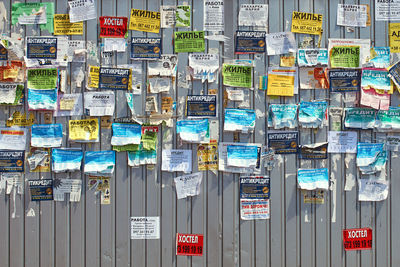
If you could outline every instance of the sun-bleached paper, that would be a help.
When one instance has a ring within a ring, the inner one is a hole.
[[[192,171],[192,152],[193,151],[189,150],[165,149],[163,150],[162,151],[162,163],[161,170],[164,171],[172,172],[179,171],[183,172],[188,173]]]
[[[177,198],[181,199],[185,198],[189,196],[195,196],[200,194],[201,185],[203,173],[201,172],[197,172],[197,173],[186,175],[181,176],[174,178],[176,188]]]
[[[359,179],[358,182],[359,187],[358,194],[358,200],[361,201],[381,201],[387,199],[388,194],[389,190],[389,181],[382,180],[368,179]]]
[[[339,5],[338,3],[337,16],[337,25],[343,26],[358,27],[366,27],[367,21],[367,6],[365,5],[340,4]]]
[[[78,179],[59,179],[55,178],[53,184],[53,193],[54,201],[64,201],[64,197],[65,193],[69,193],[70,195],[69,201],[72,202],[79,202],[81,197],[82,180]]]

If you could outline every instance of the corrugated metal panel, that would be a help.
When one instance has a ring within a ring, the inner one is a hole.
[[[295,155],[284,156],[271,174],[271,219],[264,221],[241,221],[239,216],[238,175],[207,172],[203,182],[201,196],[177,201],[172,178],[179,174],[162,172],[158,165],[155,170],[127,167],[126,153],[118,153],[116,171],[111,183],[111,205],[100,205],[100,199],[84,186],[81,203],[59,202],[31,202],[26,188],[24,195],[14,198],[2,195],[0,203],[0,266],[22,267],[105,266],[305,266],[400,266],[400,254],[395,252],[400,245],[400,217],[395,211],[400,202],[400,194],[396,193],[400,185],[396,172],[400,159],[397,154],[391,154],[387,172],[391,187],[388,200],[376,203],[358,202],[356,188],[349,192],[344,192],[344,182],[347,175],[359,176],[353,155],[331,155],[329,160],[318,162],[297,159]],[[374,1],[302,0],[253,0],[225,0],[225,36],[232,38],[224,45],[211,41],[207,42],[207,49],[218,49],[222,58],[233,58],[233,35],[237,27],[238,5],[244,3],[269,3],[269,32],[290,30],[291,15],[293,10],[318,13],[324,16],[322,47],[327,47],[327,37],[348,38],[371,38],[377,47],[388,45],[387,37],[388,31],[387,22],[374,22]],[[266,121],[265,115],[267,103],[295,103],[301,100],[329,98],[332,106],[345,106],[342,99],[329,94],[327,90],[304,90],[294,98],[269,99],[263,91],[250,91],[250,103],[262,116],[257,121],[255,133],[250,135],[240,135],[240,141],[265,143]],[[334,190],[326,193],[324,205],[304,204],[296,182],[296,172],[297,168],[326,167],[330,168],[331,178],[335,179]],[[338,3],[370,4],[372,27],[357,29],[351,34],[336,25],[336,10]],[[158,10],[160,5],[177,5],[184,1],[161,0],[102,0],[97,3],[98,15],[128,16],[131,8]],[[345,253],[342,246],[342,228],[371,227],[374,234],[373,249],[369,251]],[[130,216],[161,216],[161,240],[130,240]],[[203,257],[175,257],[175,232],[188,233],[201,233],[205,235],[205,252]],[[216,84],[204,85],[195,80],[190,89],[179,88],[172,93],[180,109],[187,93],[199,94],[209,88],[219,88],[219,103],[221,107],[223,86]],[[326,141],[328,127],[316,132],[301,128],[301,143]],[[178,147],[175,130],[163,127],[158,148],[174,148]],[[265,73],[267,66],[279,64],[279,57],[262,55],[256,58],[255,77]],[[202,30],[203,0],[188,1],[193,8],[193,30]],[[73,145],[88,150],[110,149],[111,130],[102,129],[100,143],[93,145]],[[86,22],[85,35],[71,38],[98,42],[98,28],[96,19]],[[116,94],[116,117],[129,116],[123,91]],[[164,29],[162,33],[164,53],[173,53],[172,42],[173,29]],[[12,28],[12,32],[22,30],[24,35],[48,35],[35,26]],[[112,59],[115,64],[122,64],[130,61],[127,53],[122,53]],[[359,131],[360,140],[375,140],[376,134],[370,131]],[[60,0],[56,2],[56,13],[67,13],[67,1]],[[187,54],[179,54],[179,72],[183,73],[188,61]],[[43,177],[66,176],[47,173],[26,174],[25,179]],[[16,108],[7,108],[0,111],[0,119],[4,121]],[[233,134],[222,133],[222,122],[220,128],[220,141],[233,141]],[[145,92],[135,103],[144,111]],[[153,34],[130,31],[129,36],[158,36]],[[73,62],[68,69],[70,75],[82,65]],[[196,159],[196,145],[184,145],[180,147],[193,150],[193,159]],[[82,179],[86,185],[86,177],[77,172],[69,177]],[[9,20],[12,1],[5,1]],[[57,118],[56,122],[66,125],[68,118]],[[398,94],[392,97],[392,105],[398,105]],[[252,56],[242,55],[235,58],[255,58]],[[33,210],[36,216],[27,216],[28,212]],[[64,137],[63,145],[70,146]],[[194,172],[198,167],[194,161]],[[147,63],[142,63],[145,71]],[[43,122],[43,115],[38,115]],[[297,35],[298,40],[304,36]]]

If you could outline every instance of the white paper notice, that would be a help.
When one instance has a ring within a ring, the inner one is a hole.
[[[86,41],[82,40],[68,40],[68,53],[67,51],[68,57],[68,62],[85,62],[86,58]]]
[[[89,20],[98,18],[97,17],[97,15],[94,0],[76,0],[72,1],[68,1],[69,7],[70,22],[72,23]]]
[[[17,88],[17,84],[9,84],[1,83],[0,86],[0,103],[9,104],[13,104],[15,101]]]
[[[160,6],[161,24],[161,28],[173,28],[175,24],[176,18],[176,6]]]
[[[0,130],[0,150],[25,150],[26,142],[26,135],[27,129],[23,128],[7,128],[1,127]]]
[[[193,174],[180,176],[175,178],[174,179],[176,187],[177,199],[181,199],[185,198],[189,196],[195,196],[200,194],[200,191],[202,179],[202,172],[198,172]]]
[[[361,201],[381,201],[386,199],[388,195],[389,187],[389,181],[382,180],[368,179],[359,179],[358,186],[359,184],[359,189],[358,200]]]
[[[239,13],[238,25],[241,26],[258,26],[267,27],[268,25],[268,5],[266,4],[241,4],[240,10]]]
[[[103,39],[104,43],[104,51],[107,52],[114,52],[112,51],[121,52],[125,52],[126,50],[126,39],[122,38],[105,38]]]
[[[113,91],[103,91],[99,92],[85,92],[84,95],[84,114],[88,116],[113,116],[114,112],[115,104],[115,96]]]
[[[289,53],[298,51],[297,50],[296,41],[293,33],[289,32],[278,32],[276,33],[267,34],[266,36],[267,50],[267,54],[270,55],[276,55]]]
[[[375,20],[378,21],[399,20],[400,20],[400,0],[375,0]]]
[[[203,30],[206,31],[212,31],[216,32],[220,31],[224,31],[224,2],[221,0],[218,1],[214,0],[205,0],[204,3],[204,23]]]
[[[70,196],[69,202],[80,202],[82,184],[82,180],[78,179],[55,179],[53,183],[53,188],[54,200],[57,201],[64,201],[64,194],[69,192]]]
[[[360,5],[342,4],[338,4],[337,17],[337,25],[343,26],[360,27],[366,27],[367,19],[367,6],[365,5]]]
[[[131,217],[131,239],[159,239],[160,237],[160,221],[158,216],[151,217],[147,216],[149,217]]]
[[[53,116],[78,116],[83,115],[83,98],[81,93],[75,93],[73,94],[59,94],[58,97],[58,107]]]
[[[166,171],[170,172],[181,171],[187,173],[191,172],[192,170],[192,151],[190,150],[179,150],[169,149],[165,149],[163,150],[162,151],[162,171]]]
[[[328,153],[357,153],[357,132],[347,131],[329,131],[328,138]]]
[[[32,14],[23,14],[18,17],[18,23],[22,25],[29,24],[45,24],[47,23],[47,19],[46,10],[47,12],[46,6],[43,6],[38,9],[39,10],[32,9]]]

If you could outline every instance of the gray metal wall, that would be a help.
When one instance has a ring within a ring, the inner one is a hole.
[[[306,266],[400,266],[400,234],[399,195],[400,182],[396,165],[400,163],[400,157],[392,152],[387,169],[391,188],[388,200],[375,203],[357,201],[357,188],[344,192],[345,177],[352,174],[359,177],[355,164],[355,157],[349,157],[347,166],[345,154],[331,155],[329,160],[317,161],[297,160],[295,155],[285,156],[271,173],[271,220],[241,221],[239,216],[238,175],[206,172],[200,196],[177,201],[173,180],[179,173],[160,172],[160,163],[155,170],[149,170],[144,167],[134,169],[127,167],[127,154],[117,152],[117,167],[111,183],[111,205],[100,205],[100,199],[84,186],[80,203],[58,202],[31,202],[26,188],[24,195],[17,195],[15,201],[8,196],[0,195],[0,266],[26,267],[133,266]],[[323,14],[324,28],[322,47],[327,47],[327,37],[346,38],[371,38],[377,47],[388,45],[388,22],[374,22],[374,0],[346,1],[328,0],[225,0],[225,35],[232,39],[225,45],[208,41],[206,49],[219,48],[221,58],[254,58],[246,55],[234,56],[232,37],[237,28],[238,5],[244,3],[269,3],[269,32],[289,30],[293,10]],[[263,91],[250,91],[250,105],[261,112],[262,116],[257,119],[255,134],[240,135],[240,141],[265,143],[266,121],[265,115],[267,103],[295,103],[303,100],[330,98],[331,106],[345,106],[342,98],[330,95],[328,90],[304,90],[294,98],[269,99]],[[301,192],[297,189],[296,172],[298,168],[325,167],[330,168],[331,177],[335,182],[332,190],[325,195],[325,205],[303,204]],[[344,28],[336,26],[336,11],[338,2],[371,5],[372,27],[356,29],[353,33],[346,33]],[[158,11],[160,5],[181,5],[184,1],[166,0],[98,0],[98,15],[128,16],[131,8],[145,9]],[[130,216],[161,216],[161,238],[157,240],[130,240]],[[342,228],[371,227],[373,231],[373,250],[360,252],[345,252],[342,243]],[[176,232],[185,233],[202,233],[205,237],[204,257],[175,257],[175,236]],[[221,104],[223,86],[214,84],[204,85],[195,80],[190,89],[179,88],[172,94],[179,105],[188,93],[198,94],[203,90],[218,87]],[[175,129],[163,128],[160,134],[159,156],[162,148],[178,148]],[[326,141],[328,128],[317,131],[301,129],[301,144]],[[188,0],[193,9],[193,30],[201,30],[203,23],[203,0]],[[267,57],[263,55],[256,60],[255,77],[266,73],[266,67],[279,63],[279,56]],[[92,20],[85,23],[85,34],[71,38],[98,41],[98,20]],[[83,149],[99,150],[110,149],[111,130],[101,129],[101,143],[89,147],[82,144]],[[115,116],[120,117],[130,115],[123,92],[118,92]],[[173,29],[163,29],[163,53],[173,53],[172,42]],[[179,57],[178,72],[183,73],[188,62],[187,53],[181,53]],[[26,26],[22,35],[47,34],[35,26]],[[67,0],[58,0],[56,4],[56,13],[67,13]],[[115,64],[129,63],[128,53],[121,53],[113,59]],[[375,134],[370,130],[359,132],[360,139],[375,141]],[[25,178],[53,177],[58,175],[47,173],[26,174]],[[233,141],[233,135],[224,133],[220,124],[220,141]],[[14,109],[1,108],[0,119],[5,120]],[[69,177],[83,179],[85,185],[88,178],[77,172]],[[72,63],[68,69],[69,73],[80,67],[79,63]],[[129,36],[146,36],[145,33],[130,31]],[[197,146],[183,145],[182,148],[193,149],[194,160]],[[137,104],[144,108],[145,91]],[[5,4],[7,8],[9,21],[11,0],[6,0]],[[69,118],[56,118],[56,122],[65,124]],[[36,216],[26,216],[32,208]],[[15,207],[16,217],[11,217]],[[64,146],[72,146],[64,140]],[[198,165],[194,161],[194,172]]]

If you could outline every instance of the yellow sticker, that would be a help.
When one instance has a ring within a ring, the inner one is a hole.
[[[15,79],[17,78],[19,73],[19,69],[13,68],[8,68],[3,71],[3,79]]]
[[[284,75],[271,74],[267,76],[269,77],[268,78],[267,95],[272,96],[293,96],[294,94],[294,76]]]
[[[16,126],[32,126],[35,122],[35,117],[33,113],[30,113],[28,118],[27,119],[26,113],[20,113],[19,111],[15,111],[12,116],[11,118],[6,121],[6,125],[7,127]]]
[[[100,67],[94,66],[89,66],[89,72],[88,87],[93,88],[98,88],[99,86],[99,77]]]
[[[399,53],[400,51],[400,23],[389,23],[389,36],[390,52],[393,53]]]
[[[198,170],[201,171],[214,170],[218,170],[218,148],[217,144],[202,144],[198,145],[197,153],[198,163]]]
[[[69,14],[55,14],[54,17],[54,35],[82,35],[83,33],[83,21],[79,22],[73,23],[70,22]]]
[[[59,104],[60,104],[60,108],[58,109],[63,110],[72,110],[74,107],[75,103],[75,99],[67,99],[61,98]]]
[[[69,139],[72,141],[94,141],[98,140],[99,136],[99,123],[98,119],[85,119],[81,120],[70,120],[69,123]]]
[[[295,64],[296,59],[295,55],[281,55],[280,60],[280,66],[283,67],[293,67]]]
[[[131,11],[129,26],[129,30],[134,30],[146,32],[159,33],[160,29],[160,12],[149,11],[145,10],[133,9]]]
[[[292,26],[291,31],[295,33],[300,33],[316,35],[320,35],[323,31],[322,26],[322,21],[323,15],[310,13],[293,11],[292,18]]]

